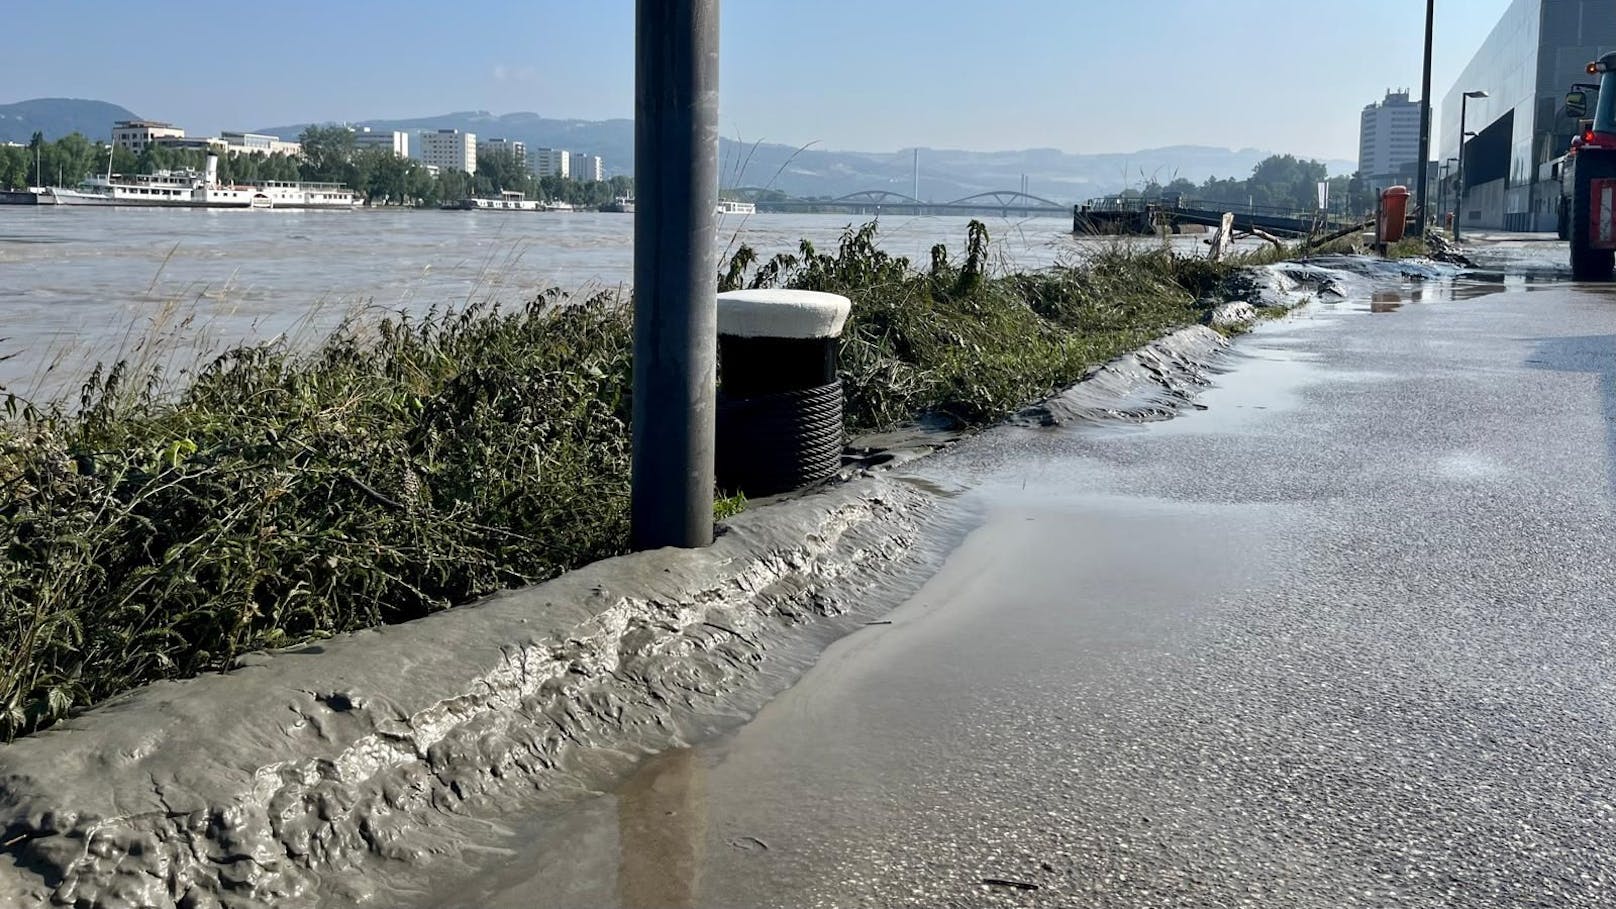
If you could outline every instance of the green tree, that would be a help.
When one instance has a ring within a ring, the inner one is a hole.
[[[2,146],[0,150],[0,188],[22,190],[27,188],[31,157],[25,147],[15,146]]]
[[[304,179],[315,181],[349,182],[353,175],[351,167],[356,147],[353,129],[337,124],[309,126],[299,136],[303,152],[302,172]]]
[[[441,169],[437,177],[436,186],[436,199],[443,203],[456,202],[468,198],[472,185],[469,175],[463,171],[452,169]]]

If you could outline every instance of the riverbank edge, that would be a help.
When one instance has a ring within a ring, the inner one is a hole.
[[[752,509],[729,522],[712,549],[639,553],[594,563],[549,582],[406,623],[247,659],[234,672],[146,686],[44,732],[0,748],[0,898],[101,906],[299,906],[331,894],[323,873],[346,870],[344,889],[387,861],[419,864],[456,852],[455,826],[478,811],[508,808],[513,799],[591,790],[646,755],[737,724],[801,673],[823,646],[905,600],[963,531],[963,518],[947,493],[906,480],[901,469],[861,475],[812,494]],[[1230,343],[1210,327],[1182,328],[1092,371],[1085,379],[1008,423],[1167,418],[1188,404]],[[1330,290],[1340,277],[1328,269],[1286,263],[1253,271],[1252,305],[1285,309]],[[228,741],[211,733],[228,725]]]

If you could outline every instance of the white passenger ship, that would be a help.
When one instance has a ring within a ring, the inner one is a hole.
[[[717,214],[722,215],[728,214],[745,215],[751,215],[756,213],[756,207],[754,203],[735,200],[720,200],[717,205]]]
[[[217,177],[217,158],[209,155],[206,173],[192,170],[159,171],[149,175],[109,175],[91,177],[82,183],[77,191],[60,190],[53,193],[55,204],[230,208],[352,209],[356,204],[355,193],[343,184],[288,181],[262,181],[252,184],[219,184]]]
[[[543,207],[541,202],[525,199],[523,192],[507,190],[501,192],[497,198],[472,197],[463,201],[461,207],[468,210],[527,211],[539,211]]]

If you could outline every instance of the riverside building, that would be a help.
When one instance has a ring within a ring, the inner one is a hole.
[[[1554,231],[1559,188],[1549,163],[1566,153],[1579,123],[1564,113],[1563,98],[1576,82],[1590,82],[1585,65],[1616,48],[1616,5],[1606,0],[1514,0],[1443,98],[1439,111],[1433,111],[1439,163],[1459,159],[1461,106],[1465,114],[1464,130],[1477,134],[1465,141],[1462,171],[1466,187],[1463,210],[1455,213],[1461,227],[1529,231]],[[1444,167],[1444,195],[1454,200],[1460,167]],[[1461,101],[1467,92],[1486,92],[1488,96]]]
[[[409,134],[403,131],[383,130],[373,130],[367,126],[354,129],[354,139],[355,147],[361,149],[380,149],[389,151],[398,158],[410,158]]]
[[[585,182],[598,182],[604,179],[603,162],[602,157],[581,153],[571,153],[571,175],[572,179]]]
[[[475,134],[454,129],[440,129],[435,131],[421,132],[418,136],[418,150],[416,157],[424,164],[442,169],[460,170],[470,174],[475,174],[477,145]]]
[[[495,155],[508,154],[512,156],[519,168],[527,169],[527,156],[525,144],[520,141],[500,138],[479,139],[476,144],[477,153],[481,155]]]
[[[185,130],[165,122],[144,120],[115,121],[112,130],[113,145],[138,154],[147,147],[156,144],[161,144],[159,140],[168,139],[184,139]]]
[[[1406,89],[1398,92],[1388,90],[1383,100],[1363,107],[1360,120],[1360,147],[1358,171],[1370,189],[1376,192],[1393,185],[1411,185],[1416,181],[1419,149],[1420,104],[1409,100],[1409,93]]]
[[[572,173],[571,165],[572,159],[571,153],[563,150],[548,148],[539,148],[532,151],[533,171],[538,176],[555,176],[565,178],[571,177]]]
[[[260,154],[264,155],[281,154],[292,156],[301,156],[302,148],[300,142],[283,140],[278,136],[240,132],[224,131],[219,136],[228,152],[248,154]]]

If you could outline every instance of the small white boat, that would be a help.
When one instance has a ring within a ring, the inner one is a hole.
[[[722,215],[730,214],[739,215],[751,215],[756,213],[756,207],[754,203],[732,200],[719,200],[717,207],[717,214]]]
[[[605,212],[620,213],[634,213],[635,209],[635,199],[625,196],[620,196],[615,198],[612,202],[601,207],[601,211]]]
[[[574,206],[569,203],[561,201],[548,202],[543,204],[543,211],[562,212],[569,212],[574,211]]]

